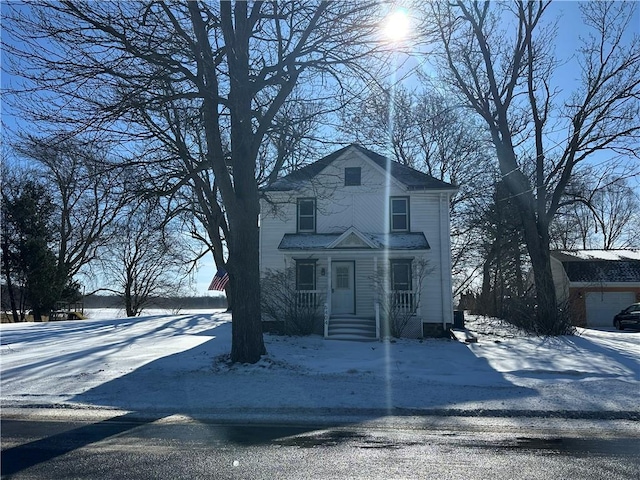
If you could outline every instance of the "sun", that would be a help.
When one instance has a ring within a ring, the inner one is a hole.
[[[390,41],[400,41],[406,37],[410,29],[410,19],[407,10],[400,8],[389,14],[385,20],[384,25],[384,34]]]

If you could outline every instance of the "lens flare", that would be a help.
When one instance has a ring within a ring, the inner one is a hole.
[[[398,9],[391,13],[386,19],[384,27],[384,33],[386,37],[392,41],[400,41],[406,37],[410,29],[410,19],[408,13],[405,9]]]

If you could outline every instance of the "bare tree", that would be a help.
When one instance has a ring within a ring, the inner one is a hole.
[[[522,221],[524,236],[533,271],[537,298],[537,322],[542,333],[562,333],[570,326],[560,318],[552,279],[549,252],[551,222],[563,204],[567,186],[577,168],[596,153],[637,158],[640,132],[640,43],[637,35],[628,36],[635,6],[627,2],[586,2],[580,5],[585,23],[591,31],[583,40],[577,56],[581,77],[580,86],[570,95],[553,84],[557,63],[551,50],[554,37],[553,25],[545,25],[544,20],[550,1],[521,1],[498,3],[455,0],[449,3],[431,2],[427,35],[435,44],[437,61],[446,81],[454,87],[463,102],[482,119],[490,132],[503,181],[514,198]]]
[[[490,139],[479,125],[469,120],[453,96],[444,94],[432,86],[424,86],[419,90],[411,91],[401,85],[391,85],[372,92],[360,102],[356,102],[342,112],[342,131],[364,146],[371,146],[393,157],[399,162],[424,172],[436,178],[459,186],[459,191],[453,197],[450,205],[452,254],[452,266],[454,281],[454,297],[466,290],[474,279],[480,264],[478,252],[480,247],[479,218],[495,176],[489,149]]]
[[[31,161],[32,167],[46,185],[56,207],[56,214],[54,219],[57,257],[58,264],[64,267],[70,279],[75,277],[91,262],[98,259],[102,248],[108,244],[113,233],[114,222],[123,209],[131,200],[131,192],[127,193],[125,187],[124,174],[114,160],[109,160],[109,152],[99,144],[94,142],[84,142],[61,134],[51,137],[37,137],[30,135],[17,145],[16,150],[22,157]]]
[[[206,163],[206,141],[204,129],[198,119],[189,118],[174,102],[165,106],[164,114],[174,134],[167,136],[163,124],[158,124],[154,118],[145,118],[145,123],[151,131],[156,132],[156,136],[165,140],[161,153],[153,149],[150,158],[144,165],[146,175],[141,177],[135,190],[145,197],[162,197],[168,200],[167,218],[180,218],[184,226],[204,247],[193,263],[211,253],[217,266],[227,269],[227,242],[229,231],[227,215],[214,172],[209,168],[202,168]],[[321,109],[298,97],[286,102],[274,120],[274,125],[267,133],[260,147],[257,160],[256,179],[259,186],[264,186],[276,180],[281,173],[288,173],[317,157],[313,138],[318,126],[319,117],[322,113]],[[232,289],[227,285],[226,292],[228,306],[232,310],[233,298]],[[229,161],[228,169],[233,176],[233,168]]]
[[[16,40],[7,51],[18,63],[11,68],[31,80],[30,96],[55,108],[42,110],[42,102],[35,108],[24,107],[33,118],[49,121],[65,121],[74,126],[144,140],[159,148],[170,146],[176,159],[193,158],[192,145],[202,141],[204,157],[195,157],[197,163],[177,164],[175,172],[180,180],[174,190],[195,182],[202,171],[210,176],[203,180],[219,197],[200,190],[193,195],[202,214],[217,218],[217,207],[212,203],[221,198],[228,230],[225,239],[229,254],[226,263],[234,298],[231,361],[256,362],[265,351],[261,328],[258,241],[259,192],[256,174],[261,146],[285,102],[300,83],[310,92],[325,99],[339,97],[349,78],[342,83],[331,81],[347,66],[352,66],[372,50],[370,41],[377,29],[378,2],[195,2],[62,2],[47,2],[14,10],[9,29]],[[174,113],[201,126],[202,138],[183,137],[184,131],[174,129]],[[207,227],[208,232],[218,229],[216,224]],[[38,97],[33,90],[47,92]]]
[[[492,202],[483,214],[481,219],[482,227],[481,231],[483,259],[482,270],[482,288],[478,305],[480,313],[513,321],[517,318],[527,318],[526,324],[530,326],[533,312],[525,287],[525,268],[526,262],[521,222],[512,198],[502,182],[498,182],[495,186]]]
[[[553,240],[564,248],[600,249],[631,248],[637,246],[640,238],[637,227],[640,213],[640,199],[637,192],[631,187],[626,179],[611,175],[607,172],[600,176],[588,169],[580,180],[579,185],[573,181],[569,193],[574,202],[565,205],[560,211],[552,226],[552,231],[558,237]],[[571,238],[575,239],[572,246],[566,245]]]
[[[626,248],[637,245],[638,235],[638,224],[640,224],[640,202],[636,193],[627,184],[624,180],[616,179],[606,185],[603,189],[594,191],[588,200],[587,205],[592,214],[597,226],[594,231],[601,240],[600,245],[603,249]]]
[[[179,231],[175,231],[170,224],[165,224],[164,217],[153,211],[137,210],[117,220],[117,235],[113,237],[110,243],[110,254],[102,258],[101,265],[102,276],[111,287],[97,290],[114,293],[122,299],[127,316],[137,316],[152,302],[162,298],[171,298],[178,294],[188,277],[189,252],[185,245],[186,240]]]
[[[80,291],[75,279],[82,271],[86,272],[89,264],[98,258],[100,249],[106,245],[112,232],[114,220],[129,199],[123,192],[123,184],[117,168],[107,160],[107,155],[94,143],[83,143],[66,135],[61,135],[45,138],[28,135],[15,144],[15,156],[9,163],[14,177],[5,179],[17,186],[29,181],[43,199],[49,199],[50,206],[46,213],[46,231],[38,235],[47,241],[33,256],[32,262],[50,266],[48,276],[36,289],[32,289],[32,298],[36,291],[49,291],[53,299],[37,309],[40,314],[48,314],[45,307],[52,308],[52,302],[64,300],[64,295]],[[25,160],[30,164],[27,171],[23,166]],[[8,258],[11,248],[5,248]],[[38,254],[42,259],[36,261]]]
[[[558,211],[550,227],[551,248],[563,250],[588,249],[591,245],[591,238],[596,228],[594,220],[588,208],[584,203],[576,202],[567,205]]]

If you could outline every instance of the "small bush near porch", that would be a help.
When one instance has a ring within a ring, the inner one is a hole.
[[[407,279],[403,282],[398,282],[393,269],[393,260],[390,264],[391,268],[379,267],[375,275],[374,282],[380,309],[382,333],[384,337],[390,337],[401,338],[414,317],[419,316],[422,292],[425,279],[433,270],[428,261],[420,259],[420,260],[403,263],[408,266]]]
[[[286,335],[309,335],[313,333],[319,333],[322,329],[322,300],[319,290],[296,290],[296,277],[294,268],[288,268],[284,270],[267,270],[261,281],[261,302],[262,312],[272,318],[278,325],[277,331]]]

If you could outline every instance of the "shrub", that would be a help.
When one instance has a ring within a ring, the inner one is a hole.
[[[322,323],[322,316],[321,301],[317,294],[311,294],[296,290],[295,273],[295,268],[288,268],[284,270],[277,270],[269,269],[261,280],[261,304],[262,312],[276,321],[281,327],[281,333],[287,335],[309,335],[320,330]]]

